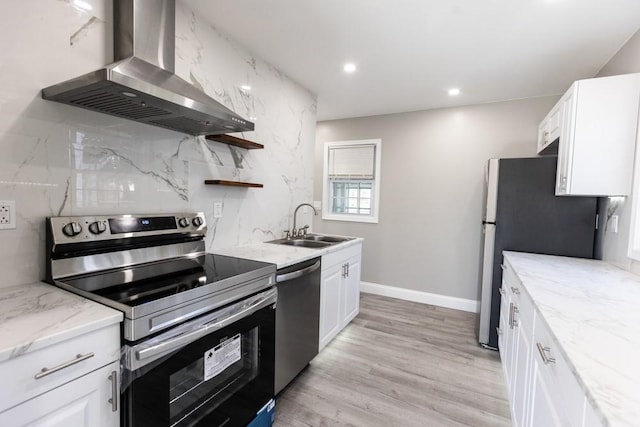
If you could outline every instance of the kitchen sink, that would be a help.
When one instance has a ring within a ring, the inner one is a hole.
[[[267,242],[268,243],[278,244],[291,246],[311,248],[315,248],[319,249],[331,246],[332,243],[327,242],[310,240],[301,238],[295,238],[291,239],[280,239]]]
[[[303,239],[311,241],[323,242],[334,243],[338,243],[350,240],[353,240],[353,238],[346,237],[330,236],[318,235],[310,234],[305,236],[304,235]]]
[[[354,239],[354,238],[349,237],[331,236],[312,234],[286,239],[288,238],[284,238],[265,242],[268,243],[310,248],[324,248],[335,244]]]

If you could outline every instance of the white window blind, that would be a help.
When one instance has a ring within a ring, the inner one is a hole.
[[[334,146],[329,149],[329,167],[328,176],[330,180],[334,180],[338,179],[343,180],[369,180],[374,179],[375,173],[375,145],[344,146]]]

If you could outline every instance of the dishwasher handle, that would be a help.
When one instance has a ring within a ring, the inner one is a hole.
[[[319,259],[318,261],[311,265],[302,269],[294,271],[289,273],[281,274],[276,275],[276,283],[280,283],[291,280],[296,279],[311,273],[315,271],[320,268],[321,262]]]

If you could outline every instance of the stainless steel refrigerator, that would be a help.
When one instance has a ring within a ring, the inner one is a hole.
[[[497,330],[500,312],[500,295],[498,291],[502,281],[502,250],[586,258],[593,258],[596,249],[597,197],[555,197],[556,157],[537,157],[539,158],[489,159],[485,175],[486,185],[484,218],[482,222],[484,240],[482,258],[481,305],[478,340],[484,347],[497,348]]]

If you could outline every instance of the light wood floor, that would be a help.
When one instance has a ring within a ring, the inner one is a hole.
[[[334,426],[347,425],[369,427],[388,426],[511,426],[505,384],[497,352],[481,349],[476,340],[476,315],[459,311],[367,294],[362,294],[359,314],[311,363],[277,398],[275,426]]]

